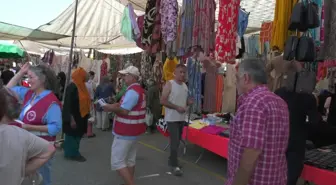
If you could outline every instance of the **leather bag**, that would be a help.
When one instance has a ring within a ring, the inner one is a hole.
[[[290,36],[287,40],[285,44],[283,59],[289,61],[291,61],[295,59],[296,55],[297,45],[298,47],[299,38],[296,36]]]
[[[315,46],[314,39],[308,36],[308,34],[303,34],[299,39],[299,41],[296,50],[296,60],[302,62],[311,62],[315,61],[316,57],[316,50]]]
[[[294,7],[290,18],[290,22],[289,25],[288,30],[292,31],[296,31],[297,30],[303,32],[307,31],[308,29],[306,18],[307,14],[307,9],[304,4],[303,2],[298,2]]]
[[[306,6],[307,17],[306,18],[306,24],[309,29],[311,29],[318,28],[320,25],[319,17],[318,12],[318,7],[316,3],[309,1],[308,2]]]
[[[309,94],[313,92],[315,88],[316,84],[316,73],[312,71],[302,70],[304,71],[296,72],[289,72],[284,75],[284,83],[286,84],[286,88],[291,91],[293,91],[299,93],[309,93]]]

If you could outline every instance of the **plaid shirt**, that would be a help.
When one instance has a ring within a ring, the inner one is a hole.
[[[240,96],[238,100],[238,109],[235,118],[231,124],[230,131],[229,153],[228,162],[228,179],[225,185],[232,185],[235,176],[237,172],[244,148],[249,148],[258,149],[262,151],[256,164],[255,169],[249,181],[248,185],[285,185],[287,182],[287,165],[285,152],[286,152],[289,136],[289,114],[287,104],[282,99],[271,92],[264,86],[259,86]]]

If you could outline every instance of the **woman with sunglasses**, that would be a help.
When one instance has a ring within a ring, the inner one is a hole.
[[[58,92],[57,78],[55,74],[51,69],[44,65],[32,66],[31,67],[27,62],[21,69],[10,81],[7,85],[19,98],[23,103],[21,112],[19,118],[23,123],[22,128],[50,142],[54,142],[56,140],[56,136],[61,130],[62,125],[61,104],[57,97],[54,95]],[[51,161],[49,160],[46,164],[39,169],[39,172],[42,176],[44,180],[43,185],[51,185]],[[27,74],[29,84],[32,87],[28,88],[20,86],[16,86],[20,81],[22,77]]]

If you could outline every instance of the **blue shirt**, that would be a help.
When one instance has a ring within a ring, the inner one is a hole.
[[[43,118],[43,122],[46,123],[46,124],[48,128],[48,132],[50,136],[55,136],[61,131],[62,127],[62,115],[60,106],[57,104],[52,104],[48,109],[44,117]],[[29,89],[25,87],[20,86],[16,86],[12,88],[11,88],[18,96],[20,99],[20,101],[23,101],[25,96]],[[35,98],[35,102],[33,102],[33,106],[35,104],[51,92],[50,90],[46,90],[41,93]],[[23,108],[19,117],[20,120],[22,121],[24,117],[24,113],[23,113],[26,107],[31,103],[31,98],[26,105],[23,105]]]
[[[115,95],[115,92],[113,87],[112,84],[107,84],[103,85],[98,85],[97,89],[96,87],[95,98],[99,100],[100,99],[107,99],[105,98],[111,97]],[[99,104],[97,104],[97,110],[99,111],[103,111],[103,110]]]
[[[136,91],[132,90],[127,90],[124,96],[123,103],[122,101],[121,108],[122,108],[126,110],[131,111],[136,104],[138,103],[139,95]],[[122,136],[118,135],[113,131],[114,136],[120,139],[131,140],[136,140],[137,138],[137,136]]]
[[[238,29],[237,31],[239,36],[242,37],[244,36],[242,35],[244,35],[247,28],[248,24],[249,13],[246,12],[241,9],[239,9],[238,22]]]

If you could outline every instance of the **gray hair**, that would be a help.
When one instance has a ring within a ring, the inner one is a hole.
[[[259,84],[267,84],[267,76],[265,67],[265,63],[262,60],[258,59],[244,59],[239,65],[238,73],[241,75],[242,74],[248,74],[251,78],[254,83]]]
[[[48,66],[44,65],[40,65],[36,66],[31,66],[30,69],[39,79],[40,80],[43,82],[44,86],[45,89],[50,90],[54,93],[57,94],[59,93],[58,84],[59,86],[58,82],[57,77],[54,71],[49,68]]]

